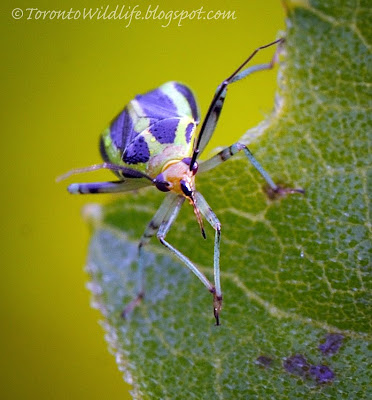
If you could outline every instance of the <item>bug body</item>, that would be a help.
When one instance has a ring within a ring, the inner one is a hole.
[[[199,113],[194,96],[189,88],[177,82],[167,82],[158,88],[143,95],[137,95],[112,122],[109,127],[102,133],[100,146],[101,154],[105,161],[121,165],[132,166],[153,178],[160,174],[167,163],[192,156],[195,129],[199,121]]]
[[[137,170],[142,171],[155,181],[158,189],[165,192],[172,191],[179,194],[183,193],[180,180],[189,186],[193,186],[193,177],[196,171],[196,166],[191,172],[189,167],[193,150],[196,128],[199,121],[199,111],[193,94],[187,86],[177,82],[167,82],[158,88],[142,95],[137,95],[113,121],[103,133],[100,140],[100,149],[102,157],[105,161],[118,165],[133,167]],[[182,175],[183,179],[179,179]]]
[[[222,293],[220,281],[220,251],[221,225],[218,219],[202,195],[196,190],[195,177],[198,172],[204,172],[217,166],[242,150],[249,160],[267,182],[273,192],[283,190],[277,186],[244,144],[238,142],[228,147],[210,159],[198,165],[197,159],[208,143],[215,129],[225,98],[228,85],[241,79],[256,71],[272,68],[276,60],[277,52],[270,63],[243,69],[259,50],[284,41],[280,39],[254,51],[237,70],[218,86],[200,130],[196,129],[200,119],[198,107],[194,95],[188,87],[178,82],[168,82],[146,94],[135,96],[102,134],[100,140],[100,150],[104,163],[73,171],[65,175],[104,168],[112,170],[120,180],[109,182],[71,184],[68,189],[70,193],[95,193],[124,192],[151,185],[163,192],[167,192],[165,199],[144,232],[139,244],[138,270],[139,274],[137,296],[124,308],[123,316],[128,315],[144,296],[144,275],[143,248],[150,240],[154,236],[194,273],[213,295],[213,307],[216,324],[219,325],[219,316],[222,305]],[[214,285],[210,282],[200,270],[182,253],[165,240],[166,236],[176,218],[185,199],[192,205],[204,239],[203,217],[215,229],[214,255],[213,259],[214,273]],[[288,189],[287,192],[303,192],[299,189]]]

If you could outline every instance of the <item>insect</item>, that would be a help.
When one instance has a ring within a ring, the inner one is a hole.
[[[300,189],[285,189],[278,187],[244,144],[238,142],[226,148],[208,160],[198,163],[198,157],[205,148],[214,132],[220,115],[229,85],[244,78],[253,72],[272,68],[276,61],[278,54],[277,50],[270,63],[244,68],[258,51],[277,44],[282,46],[283,38],[256,49],[235,71],[218,86],[199,131],[195,130],[200,120],[199,111],[194,95],[188,87],[178,82],[168,82],[154,90],[141,95],[137,95],[111,123],[100,137],[100,150],[104,163],[70,171],[62,179],[72,174],[102,169],[108,169],[114,172],[119,180],[108,182],[86,183],[76,183],[69,185],[68,192],[76,194],[125,192],[152,185],[161,191],[167,193],[161,205],[148,225],[138,245],[138,281],[137,296],[124,308],[123,317],[128,316],[144,297],[144,271],[143,248],[155,234],[160,242],[196,275],[213,296],[213,309],[216,325],[220,325],[220,313],[222,305],[222,293],[220,279],[220,255],[221,225],[219,220],[195,185],[196,174],[210,170],[242,151],[267,183],[272,191],[304,192]],[[215,229],[214,252],[214,283],[211,283],[192,261],[166,240],[166,236],[186,199],[192,205],[202,236],[206,238],[203,223],[203,218]]]

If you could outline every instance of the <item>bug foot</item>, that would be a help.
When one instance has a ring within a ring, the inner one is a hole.
[[[133,311],[141,302],[144,297],[144,293],[139,293],[124,309],[121,314],[121,316],[123,319],[127,319],[127,318]]]
[[[222,296],[217,296],[214,290],[213,295],[213,308],[214,316],[216,320],[216,326],[218,326],[220,325],[220,321],[219,316],[222,306]]]
[[[294,188],[285,187],[280,185],[279,184],[275,190],[273,188],[269,187],[265,187],[265,191],[268,197],[273,200],[286,196],[288,194],[305,194],[305,190],[304,189]]]

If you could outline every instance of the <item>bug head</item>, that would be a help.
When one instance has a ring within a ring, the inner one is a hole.
[[[155,178],[154,183],[158,189],[165,192],[172,191],[176,193],[184,196],[192,200],[195,189],[195,175],[197,172],[198,166],[196,162],[193,167],[190,171],[190,166],[191,158],[185,158],[181,160],[173,160],[165,164],[166,165],[162,168],[162,172]]]
[[[172,191],[187,198],[192,206],[204,238],[206,237],[200,212],[195,201],[195,175],[198,169],[198,165],[195,161],[191,170],[190,169],[191,158],[185,158],[180,161],[178,160],[168,162],[163,168],[162,173],[155,178],[155,184],[158,189],[165,192]]]

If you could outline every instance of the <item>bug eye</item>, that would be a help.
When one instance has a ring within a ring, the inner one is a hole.
[[[197,173],[198,167],[198,163],[195,161],[192,167],[193,176],[194,175]],[[182,160],[186,165],[190,166],[191,160],[192,160],[191,157],[187,157]]]
[[[170,191],[170,183],[165,180],[163,174],[159,174],[154,181],[157,188],[159,190],[163,192],[167,192]]]
[[[195,161],[192,168],[193,175],[195,175],[197,173],[198,169],[198,163]]]
[[[181,189],[184,194],[188,197],[192,197],[192,191],[189,185],[183,180],[181,180],[180,183]]]
[[[169,182],[163,181],[157,181],[155,185],[156,185],[157,189],[163,192],[167,192],[170,191],[169,185],[170,186]]]

